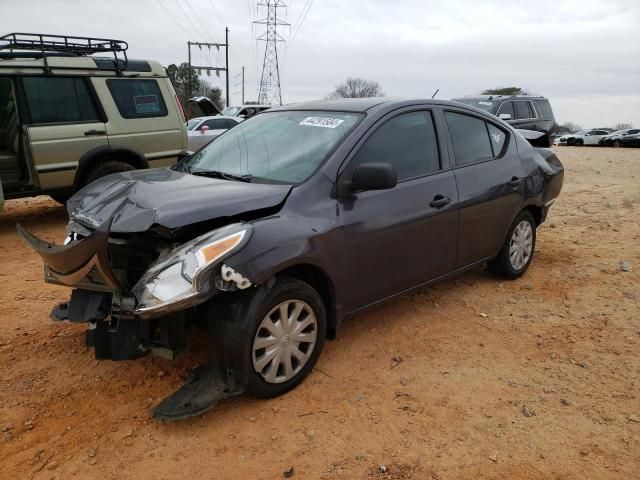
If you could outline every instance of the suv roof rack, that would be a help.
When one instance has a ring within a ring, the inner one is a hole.
[[[120,72],[126,69],[128,61],[127,55],[128,43],[122,40],[89,37],[30,33],[11,33],[0,37],[0,48],[1,58],[43,58],[46,72],[51,74],[51,69],[46,58],[60,56],[87,56],[99,53],[113,53],[114,60],[112,69]],[[57,69],[66,67],[54,67]],[[5,50],[10,52],[1,52]]]

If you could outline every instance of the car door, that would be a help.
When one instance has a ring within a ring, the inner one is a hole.
[[[70,76],[35,76],[26,76],[21,79],[27,111],[26,132],[31,152],[31,158],[37,173],[40,188],[46,190],[72,186],[80,158],[91,149],[108,144],[103,114],[87,78]]]
[[[432,111],[421,110],[395,114],[380,121],[360,142],[342,174],[349,179],[358,164],[370,162],[382,162],[392,165],[398,177],[398,183],[394,189],[362,192],[337,200],[344,238],[343,265],[353,303],[347,309],[353,310],[450,272],[454,268],[455,262],[458,221],[458,199],[454,176],[448,168],[448,159],[438,144]]]
[[[462,268],[496,255],[506,236],[511,223],[522,207],[524,170],[520,161],[514,139],[508,130],[473,113],[459,110],[446,110],[444,114],[449,135],[448,140],[455,161],[454,172],[459,194],[460,212],[457,259],[456,268]]]

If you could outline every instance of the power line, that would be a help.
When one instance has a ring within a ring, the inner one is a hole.
[[[310,9],[311,9],[314,0],[309,0],[308,5],[309,5],[306,11],[305,11],[301,21],[298,26],[297,30],[295,30],[289,43],[290,46],[292,44],[301,28],[301,27],[305,20]]]
[[[200,25],[205,33],[212,41],[214,40],[209,31],[204,25],[192,7],[189,1],[190,0],[185,0],[188,7],[194,15],[197,21]]]
[[[198,27],[195,24],[187,14],[186,12],[180,3],[179,0],[174,0],[174,2],[179,8],[183,14],[185,18],[186,18],[193,28],[195,33],[200,34]]]
[[[186,29],[176,20],[174,16],[160,1],[161,0],[156,0],[156,1],[167,14],[171,19],[175,25],[177,25],[188,37],[191,33]]]

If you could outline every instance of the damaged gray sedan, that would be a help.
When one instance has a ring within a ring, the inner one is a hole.
[[[523,136],[506,123],[478,109],[454,102],[425,100],[361,99],[349,101],[327,101],[275,108],[242,123],[172,168],[127,172],[103,177],[77,193],[67,204],[70,218],[65,245],[48,244],[18,226],[23,238],[44,258],[45,281],[73,287],[70,301],[53,309],[54,319],[88,323],[87,344],[94,347],[97,359],[130,360],[152,352],[171,358],[185,349],[192,324],[209,328],[210,362],[193,371],[188,383],[153,409],[156,418],[177,419],[203,413],[225,397],[247,392],[258,397],[275,397],[298,385],[313,368],[326,338],[333,338],[343,320],[373,305],[486,262],[493,273],[515,279],[525,272],[534,256],[536,228],[543,222],[562,185],[563,167],[551,150],[532,147]]]

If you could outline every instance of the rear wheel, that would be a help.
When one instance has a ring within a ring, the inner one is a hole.
[[[86,185],[96,180],[101,177],[114,173],[129,171],[135,168],[130,164],[125,162],[113,160],[107,160],[99,163],[89,170],[84,179],[82,186]]]
[[[584,141],[582,139],[578,139],[576,140],[575,141],[575,146],[582,146],[584,145]]]
[[[614,140],[613,145],[613,146],[618,148],[621,147],[621,144],[620,140]]]
[[[531,213],[524,209],[515,219],[510,229],[506,239],[497,257],[488,263],[489,270],[493,273],[506,278],[513,279],[520,277],[527,269],[534,255],[536,236],[536,226],[535,221]]]

